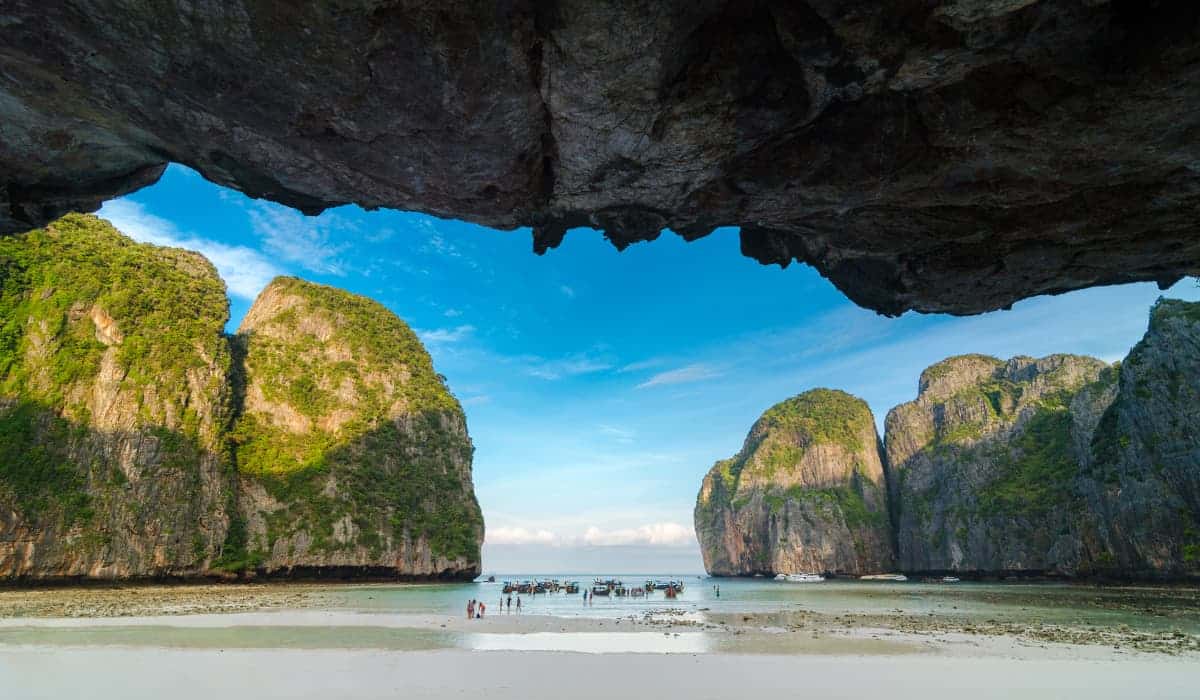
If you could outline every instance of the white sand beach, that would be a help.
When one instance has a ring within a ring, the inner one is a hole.
[[[35,700],[54,698],[119,698],[123,700],[210,700],[214,698],[365,699],[482,697],[494,700],[536,700],[636,698],[748,698],[752,697],[897,698],[961,697],[981,700],[989,698],[1086,698],[1093,700],[1140,698],[1194,698],[1200,683],[1200,665],[1145,656],[1116,663],[1087,660],[1038,661],[995,658],[845,656],[585,654],[534,652],[478,652],[451,650],[420,652],[258,650],[254,651],[192,651],[154,650],[137,653],[116,649],[69,649],[50,654],[38,647],[0,650],[0,681],[6,699]]]

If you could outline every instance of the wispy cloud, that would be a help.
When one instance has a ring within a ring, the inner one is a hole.
[[[567,285],[561,285],[559,288],[561,293],[568,298],[573,299],[576,295],[575,290],[571,287]]]
[[[523,527],[500,527],[488,529],[485,542],[490,545],[525,545],[534,544],[558,547],[653,546],[664,546],[673,547],[692,546],[697,542],[694,530],[690,527],[673,522],[657,522],[629,528],[607,529],[592,525],[579,534],[561,533],[546,529],[530,529]]]
[[[481,394],[465,398],[460,401],[464,405],[481,405],[490,403],[491,397],[485,394]]]
[[[141,204],[125,199],[107,201],[97,214],[112,223],[116,228],[137,241],[163,246],[177,247],[197,251],[210,260],[223,278],[231,295],[252,301],[270,280],[283,272],[256,250],[243,246],[232,246],[180,231],[172,222],[149,213]]]
[[[683,367],[658,373],[654,375],[647,380],[637,385],[637,388],[648,388],[652,387],[697,382],[721,376],[722,372],[713,366],[702,363],[694,363]]]
[[[604,360],[591,357],[587,355],[580,354],[557,359],[546,359],[534,356],[524,356],[520,359],[525,365],[525,372],[531,376],[551,381],[576,376],[590,374],[610,369],[612,364]]]
[[[415,331],[423,343],[427,345],[457,343],[471,336],[475,330],[474,326],[470,325],[460,325],[452,328],[434,329],[430,330],[416,329]]]
[[[666,358],[650,358],[644,360],[636,361],[625,365],[616,370],[620,373],[626,373],[637,372],[657,368],[667,364]]]
[[[454,308],[448,308],[443,312],[445,317],[450,318],[456,318],[462,315],[462,311],[458,309]]]
[[[611,425],[603,424],[598,427],[598,431],[603,435],[612,439],[616,442],[624,444],[628,444],[632,443],[636,434],[633,430]]]
[[[347,265],[339,256],[348,249],[348,244],[333,242],[334,234],[340,231],[357,232],[357,226],[332,212],[327,212],[315,217],[308,216],[283,206],[265,202],[258,202],[247,206],[247,213],[252,228],[268,252],[312,272],[344,276],[347,271]]]
[[[531,530],[521,527],[499,527],[487,529],[485,536],[487,543],[498,545],[512,545],[535,544],[558,545],[562,539],[556,534],[548,530]]]

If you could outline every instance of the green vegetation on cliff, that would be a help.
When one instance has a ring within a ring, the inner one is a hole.
[[[805,436],[804,440],[809,444],[837,444],[852,452],[863,448],[861,437],[864,426],[873,424],[870,411],[865,402],[845,392],[821,388],[811,390],[775,405],[766,411],[758,423],[768,432],[789,431]]]
[[[816,388],[770,407],[753,425],[741,451],[732,458],[715,463],[706,478],[694,510],[695,525],[707,567],[716,574],[738,574],[810,571],[868,573],[889,569],[892,559],[884,481],[873,417],[865,402],[841,391]]]
[[[178,488],[198,488],[198,465],[205,451],[222,451],[218,431],[224,427],[225,410],[220,397],[230,360],[222,334],[228,314],[224,287],[211,264],[195,253],[134,243],[100,218],[70,214],[46,228],[0,239],[0,499],[10,500],[25,527],[47,533],[83,528],[68,551],[51,547],[41,555],[77,557],[79,546],[112,542],[112,528],[149,521],[160,508],[172,508],[172,497],[161,503],[138,503],[123,469],[137,470],[140,488],[154,490],[156,475],[177,486],[171,496],[186,497]],[[185,545],[175,552],[176,562],[204,557]],[[103,410],[106,429],[97,429],[95,411]],[[196,400],[208,391],[211,406]]]
[[[114,321],[118,332],[116,360],[129,381],[144,385],[167,385],[186,382],[186,370],[202,365],[202,353],[211,358],[225,357],[221,332],[229,314],[225,289],[211,264],[198,254],[132,242],[103,220],[85,215],[67,215],[46,228],[0,239],[0,375],[0,391],[63,404],[63,390],[96,377],[106,345],[97,338],[97,328],[88,317],[94,308]],[[49,354],[49,382],[37,378],[40,369],[25,361],[31,351]],[[75,401],[63,408],[74,413],[80,408]]]
[[[294,548],[301,534],[308,552],[325,554],[363,550],[375,559],[409,541],[425,540],[436,557],[476,560],[482,519],[468,479],[472,450],[461,411],[414,332],[379,303],[339,290],[290,278],[277,278],[260,296],[238,332],[244,351],[246,406],[234,432],[238,472],[261,485],[276,503],[262,507],[265,529],[256,545],[271,553],[282,540]]]
[[[469,479],[472,450],[461,409],[411,329],[380,305],[363,297],[289,278],[276,279],[254,306],[244,336],[225,336],[228,308],[224,286],[212,265],[196,253],[135,243],[95,216],[70,215],[43,229],[0,239],[0,512],[16,514],[5,526],[30,544],[32,556],[0,551],[0,577],[142,576],[327,566],[383,568],[410,575],[461,576],[477,569],[483,522]],[[272,547],[282,539],[286,553]]]

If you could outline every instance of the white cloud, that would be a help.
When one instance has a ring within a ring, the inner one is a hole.
[[[484,394],[473,396],[461,400],[462,405],[481,405],[489,403],[491,400],[491,396]]]
[[[458,317],[462,315],[462,311],[454,308],[449,308],[444,311],[444,315],[448,318],[454,318]]]
[[[141,204],[125,199],[117,199],[105,203],[98,214],[112,223],[116,228],[135,240],[156,245],[184,248],[198,252],[211,261],[225,282],[231,295],[252,301],[264,287],[281,271],[258,251],[244,246],[232,246],[179,231],[174,223],[149,213]]]
[[[584,534],[583,543],[593,546],[626,546],[631,545],[654,546],[687,546],[696,543],[696,537],[692,528],[672,522],[664,522],[644,525],[634,528],[607,530],[594,526],[589,527]]]
[[[575,290],[571,287],[567,285],[561,285],[559,288],[563,295],[569,298],[573,299],[576,295]]]
[[[647,380],[637,385],[637,388],[647,388],[657,386],[696,382],[720,376],[722,373],[712,366],[704,363],[694,363],[677,369],[661,372],[654,375]]]
[[[674,547],[693,546],[697,543],[693,528],[673,522],[658,522],[635,527],[607,530],[591,525],[580,535],[566,535],[544,528],[532,529],[521,527],[504,527],[488,528],[485,539],[488,545],[528,545],[532,544],[557,547],[659,546]]]
[[[427,345],[456,343],[465,339],[471,335],[475,330],[474,326],[468,325],[461,325],[453,328],[448,328],[428,330],[417,329],[415,331],[423,343]]]
[[[260,202],[247,207],[251,227],[260,238],[267,251],[285,260],[293,262],[310,271],[341,276],[346,274],[346,264],[337,257],[349,247],[345,244],[337,244],[331,241],[332,234],[340,229],[356,230],[357,226],[344,220],[335,213],[327,212],[315,217],[308,216],[280,205],[264,202]]]

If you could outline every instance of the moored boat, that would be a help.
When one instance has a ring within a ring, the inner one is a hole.
[[[904,582],[908,580],[907,576],[903,574],[873,574],[871,575],[865,575],[860,577],[860,580],[877,581]]]
[[[793,583],[816,583],[826,581],[823,575],[812,573],[800,573],[798,574],[780,574],[775,577],[775,580]]]

